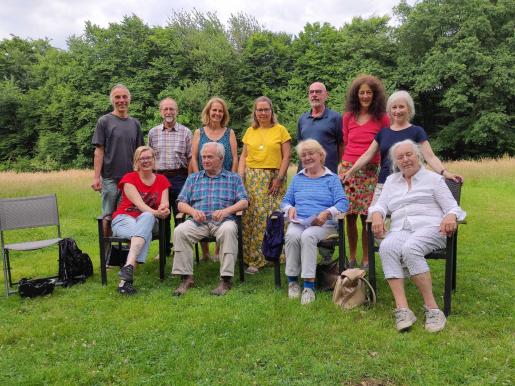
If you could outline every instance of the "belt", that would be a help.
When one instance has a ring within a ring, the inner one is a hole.
[[[186,168],[180,168],[176,169],[165,169],[157,170],[157,173],[168,177],[179,176],[187,176],[188,174],[188,169]]]

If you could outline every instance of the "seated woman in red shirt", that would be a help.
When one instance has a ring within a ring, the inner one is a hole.
[[[121,269],[119,273],[121,280],[118,287],[118,293],[130,295],[136,294],[136,290],[133,286],[133,274],[137,262],[145,262],[152,236],[152,230],[156,222],[156,218],[165,218],[170,215],[168,196],[169,181],[162,175],[157,175],[152,172],[155,167],[155,157],[152,148],[145,146],[140,146],[135,150],[133,165],[135,171],[127,173],[119,182],[118,187],[122,192],[122,198],[117,210],[113,213],[112,230],[114,236],[130,238],[131,242],[126,263]]]

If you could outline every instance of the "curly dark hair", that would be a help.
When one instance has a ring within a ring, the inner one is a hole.
[[[360,104],[358,94],[361,85],[366,84],[373,90],[373,100],[368,111],[379,121],[385,112],[386,104],[385,91],[381,80],[374,76],[370,75],[359,75],[352,83],[348,90],[346,98],[345,109],[346,112],[351,112],[356,115],[360,112]]]

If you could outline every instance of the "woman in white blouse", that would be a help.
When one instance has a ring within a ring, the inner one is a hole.
[[[432,251],[446,247],[446,235],[451,235],[456,229],[458,220],[463,220],[466,214],[455,201],[442,176],[425,169],[421,152],[419,146],[410,140],[404,140],[393,145],[390,152],[394,173],[387,178],[377,203],[370,207],[368,212],[372,214],[372,229],[376,237],[384,237],[385,231],[384,220],[387,214],[391,214],[391,226],[379,249],[383,270],[396,302],[396,327],[398,331],[404,331],[410,328],[417,319],[409,308],[404,289],[404,279],[409,276],[423,296],[426,321],[425,328],[432,333],[444,329],[446,321],[445,315],[439,309],[432,292],[432,283],[429,267],[424,256]]]

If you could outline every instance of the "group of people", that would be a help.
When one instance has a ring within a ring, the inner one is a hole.
[[[192,246],[207,235],[216,236],[215,258],[220,261],[220,281],[212,294],[223,295],[231,288],[237,252],[237,228],[234,222],[236,212],[246,209],[243,218],[243,251],[247,274],[257,274],[267,264],[260,250],[268,214],[280,208],[289,222],[285,237],[285,255],[289,297],[307,305],[315,300],[315,275],[319,241],[336,232],[336,216],[346,212],[351,267],[357,266],[358,216],[364,226],[369,215],[375,236],[384,237],[384,218],[392,213],[392,227],[381,244],[380,253],[386,276],[396,302],[396,324],[399,331],[407,330],[416,320],[404,295],[404,277],[411,277],[421,292],[426,309],[426,329],[437,332],[445,326],[445,317],[433,299],[429,269],[423,255],[441,246],[465,214],[458,206],[444,183],[444,178],[462,179],[445,169],[431,149],[424,128],[410,124],[415,112],[413,100],[406,91],[397,91],[386,100],[381,80],[365,74],[355,79],[348,92],[343,116],[325,106],[329,95],[323,83],[315,82],[308,87],[308,99],[311,109],[299,118],[297,128],[299,167],[288,188],[286,182],[291,156],[291,137],[287,129],[278,122],[271,99],[264,96],[257,98],[253,106],[250,127],[245,131],[240,158],[234,131],[228,127],[230,117],[226,102],[217,96],[208,101],[201,114],[203,127],[193,131],[177,122],[178,107],[176,101],[168,97],[161,101],[159,107],[163,123],[149,130],[148,146],[144,146],[140,123],[128,114],[130,91],[120,84],[112,88],[110,96],[114,111],[98,119],[92,142],[95,146],[93,190],[102,191],[102,207],[105,218],[112,217],[112,233],[132,239],[127,262],[120,270],[118,291],[123,294],[134,294],[133,278],[136,265],[145,261],[156,218],[167,218],[167,254],[172,252],[170,218],[182,212],[189,216],[189,220],[175,226],[173,234],[173,274],[182,278],[173,295],[182,295],[194,286]],[[368,242],[363,230],[361,267],[367,270]],[[209,245],[202,245],[204,259],[210,257]],[[424,159],[435,172],[427,171],[423,165]]]

